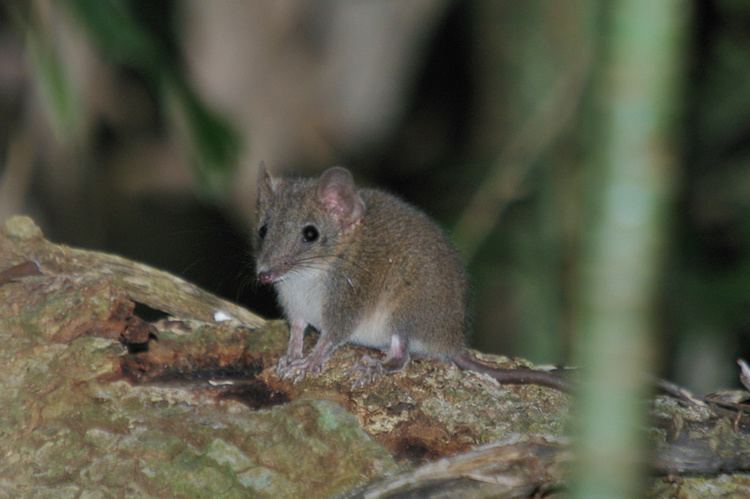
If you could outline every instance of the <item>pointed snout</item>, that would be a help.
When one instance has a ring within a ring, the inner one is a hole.
[[[284,264],[278,265],[272,265],[262,264],[257,269],[257,278],[259,283],[263,285],[270,285],[280,280],[288,269]]]
[[[268,261],[259,259],[256,269],[258,282],[263,285],[273,284],[281,280],[285,275],[293,266],[289,259],[275,260]]]
[[[275,272],[271,271],[262,271],[258,273],[258,279],[261,284],[265,285],[272,284],[276,280],[277,276]]]

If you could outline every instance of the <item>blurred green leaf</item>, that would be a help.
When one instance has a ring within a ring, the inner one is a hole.
[[[159,41],[139,24],[132,14],[129,2],[122,0],[69,0],[69,5],[71,9],[88,31],[94,42],[107,58],[116,63],[130,65],[153,74],[158,72],[162,56]]]
[[[28,52],[28,58],[35,75],[35,80],[42,98],[46,104],[44,107],[48,112],[53,131],[59,140],[73,140],[79,131],[81,112],[81,100],[74,87],[67,75],[59,55],[45,35],[37,26],[29,25],[26,33]]]
[[[219,114],[208,108],[188,85],[184,79],[177,76],[171,77],[167,73],[163,88],[175,102],[186,133],[190,139],[195,157],[193,162],[194,173],[199,181],[198,184],[201,188],[201,194],[213,198],[225,191],[238,157],[241,144],[238,135],[228,122]]]
[[[215,200],[226,190],[240,150],[239,137],[227,120],[207,106],[192,88],[186,76],[168,56],[163,41],[140,23],[132,12],[132,2],[121,0],[70,0],[70,7],[90,34],[94,42],[107,59],[117,64],[127,65],[142,72],[161,94],[162,104],[174,110],[190,143],[193,155],[192,164],[199,193]]]

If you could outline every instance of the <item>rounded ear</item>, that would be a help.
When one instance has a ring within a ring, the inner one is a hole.
[[[268,171],[264,161],[261,161],[259,167],[257,183],[257,190],[258,194],[257,197],[259,201],[267,199],[271,197],[276,193],[278,186],[278,180],[273,178]]]
[[[317,193],[318,198],[332,217],[336,219],[343,228],[349,228],[361,220],[365,210],[365,204],[357,189],[352,176],[348,170],[342,167],[334,167],[325,171],[318,180]]]

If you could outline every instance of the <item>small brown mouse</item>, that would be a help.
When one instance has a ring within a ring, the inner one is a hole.
[[[383,363],[365,357],[358,368],[357,387],[370,382],[383,372],[399,370],[407,364],[411,354],[454,362],[458,367],[488,374],[501,383],[537,384],[568,391],[568,380],[550,372],[525,369],[499,369],[480,363],[465,348],[465,333],[468,329],[468,279],[459,255],[440,228],[425,214],[394,196],[378,190],[358,188],[350,172],[342,167],[329,168],[318,178],[273,178],[261,164],[258,182],[257,229],[255,236],[256,266],[259,282],[274,285],[291,329],[287,351],[276,368],[281,377],[298,381],[308,373],[319,373],[333,351],[342,344],[353,343],[388,351]],[[308,355],[303,356],[303,334],[308,325],[320,332],[320,337]]]

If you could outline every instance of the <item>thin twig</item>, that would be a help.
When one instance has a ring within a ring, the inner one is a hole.
[[[444,458],[396,476],[392,476],[360,489],[348,493],[343,497],[353,497],[373,499],[388,497],[420,497],[427,491],[437,487],[447,491],[460,480],[495,485],[495,495],[504,497],[527,496],[530,490],[550,490],[562,485],[563,470],[574,458],[569,449],[569,441],[563,437],[554,442],[535,437],[526,438],[516,434],[503,441],[490,443],[462,454]],[[452,490],[459,495],[461,487]]]
[[[693,405],[701,407],[706,407],[707,405],[704,400],[694,395],[687,389],[669,381],[658,378],[653,378],[653,382],[660,391],[677,399],[685,402],[689,405]]]

